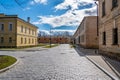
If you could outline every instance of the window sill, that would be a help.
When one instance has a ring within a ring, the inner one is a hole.
[[[114,46],[118,46],[120,44],[111,44]]]
[[[101,44],[104,46],[106,46],[106,44]]]
[[[119,6],[117,5],[113,7],[112,7],[111,11],[112,11]]]

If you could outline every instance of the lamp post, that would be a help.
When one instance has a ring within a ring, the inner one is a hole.
[[[50,28],[50,49],[51,47],[51,26]]]
[[[95,3],[97,7],[97,36],[99,36],[98,25],[99,21],[98,18],[99,20],[98,15],[98,3],[96,1]]]

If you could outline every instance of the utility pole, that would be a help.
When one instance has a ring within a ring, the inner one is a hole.
[[[50,49],[51,47],[51,26],[50,28]]]
[[[99,19],[98,15],[99,17],[98,12],[98,4],[99,3],[95,2],[96,6],[97,6],[97,36],[99,36],[99,32],[98,28],[99,24],[99,20],[98,19]]]

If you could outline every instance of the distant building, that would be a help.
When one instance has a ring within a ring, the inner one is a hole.
[[[70,42],[70,37],[63,37],[51,36],[51,38],[48,36],[40,36],[42,37],[38,37],[38,43],[50,43],[51,42],[53,44],[57,43],[62,44],[69,44]]]
[[[100,50],[112,53],[120,53],[120,0],[99,0],[99,48]]]
[[[98,43],[97,28],[97,17],[95,16],[86,16],[88,17],[84,17],[84,18],[79,26],[76,31],[74,35],[73,36],[73,43],[76,44],[80,45],[86,48],[98,48]]]
[[[22,19],[21,19],[16,15],[8,15],[0,14],[0,47],[18,47],[29,46],[33,46],[37,45],[37,30],[38,28],[29,22],[30,20],[30,18],[28,18],[28,21],[26,21]]]

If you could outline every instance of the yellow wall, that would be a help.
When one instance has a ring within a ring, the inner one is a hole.
[[[4,31],[1,31],[0,29],[0,40],[2,36],[3,38],[4,36],[4,42],[2,43],[0,43],[0,47],[14,47],[29,46],[33,46],[37,45],[37,27],[21,19],[16,16],[7,16],[3,14],[0,14],[0,24],[4,24]],[[9,26],[8,28],[9,24],[10,23],[11,23],[13,24],[12,31],[9,31]],[[12,37],[12,43],[9,43],[9,37]],[[21,32],[21,26],[23,26],[23,32]],[[23,38],[23,43],[21,43],[21,38]],[[29,28],[30,30],[30,35],[29,32]],[[26,44],[25,41],[25,37],[26,39]],[[25,33],[25,29],[26,27],[26,31]]]
[[[1,43],[0,41],[0,47],[5,47],[9,46],[10,47],[15,46],[16,42],[15,44],[16,40],[15,35],[16,37],[15,33],[17,32],[15,32],[16,28],[15,25],[16,27],[16,19],[14,18],[3,18],[5,19],[0,19],[0,25],[1,23],[4,24],[4,31],[1,31],[0,29],[0,38],[3,37],[4,37],[4,43]],[[9,31],[9,23],[12,23],[13,24],[12,31]],[[9,37],[12,37],[12,43],[9,43]]]
[[[18,19],[17,22],[17,47],[22,46],[32,46],[37,44],[37,28],[32,25],[31,25],[28,23],[21,21],[23,20]],[[23,32],[21,32],[21,26],[23,26]],[[21,38],[23,38],[23,43],[21,43]],[[25,41],[25,37],[26,39],[26,44]],[[26,31],[25,33],[25,29],[26,27]],[[30,29],[30,34],[29,32]],[[30,38],[30,43],[29,41]]]

